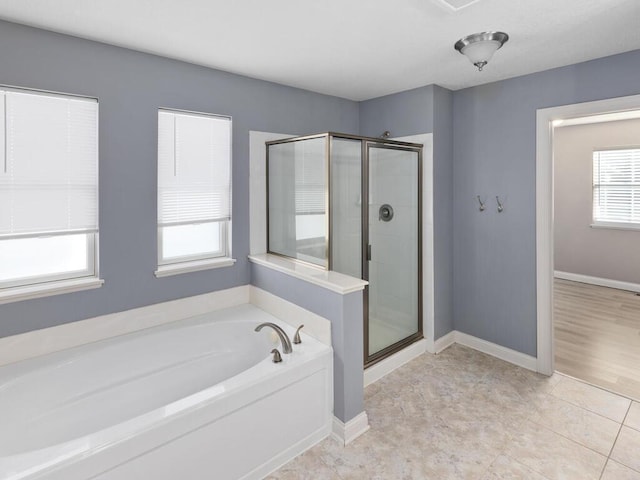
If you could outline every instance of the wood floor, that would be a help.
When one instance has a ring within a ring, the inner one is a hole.
[[[630,292],[564,280],[556,279],[554,283],[555,370],[640,401],[640,296]]]

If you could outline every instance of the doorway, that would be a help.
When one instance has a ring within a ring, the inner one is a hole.
[[[559,372],[633,398],[640,398],[640,305],[640,256],[640,118],[618,119],[617,115],[607,114],[555,122],[553,140],[554,162],[554,302],[555,369]]]
[[[538,337],[537,370],[550,376],[556,369],[555,359],[554,324],[553,308],[554,304],[554,274],[555,270],[554,257],[554,196],[553,192],[554,178],[553,174],[554,160],[554,130],[569,122],[590,123],[590,117],[608,115],[610,119],[622,119],[639,118],[640,102],[640,95],[538,110],[537,115],[536,201],[537,285],[537,311]]]

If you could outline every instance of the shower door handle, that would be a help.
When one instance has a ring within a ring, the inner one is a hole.
[[[366,257],[367,261],[371,261],[372,257],[372,247],[369,243],[369,245],[367,245],[367,252]]]

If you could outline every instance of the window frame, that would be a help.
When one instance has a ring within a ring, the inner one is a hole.
[[[232,203],[233,181],[233,120],[231,115],[220,114],[167,107],[158,107],[156,115],[158,119],[161,112],[197,117],[226,119],[229,123],[229,218],[220,220],[196,221],[187,221],[169,225],[160,226],[159,217],[156,217],[157,239],[157,269],[154,273],[156,277],[162,277],[202,270],[230,266],[235,264],[236,260],[232,258],[232,227],[233,207]],[[219,239],[221,248],[212,253],[187,255],[167,259],[163,257],[163,228],[172,226],[205,224],[208,223],[219,223]],[[158,181],[156,192],[156,201],[159,201],[158,197],[160,186]],[[159,159],[156,155],[156,167],[159,168]],[[159,144],[159,130],[158,135],[158,146]]]
[[[87,268],[82,270],[68,270],[63,273],[38,275],[38,276],[23,277],[13,280],[0,282],[0,291],[20,287],[33,286],[43,284],[49,284],[62,281],[73,280],[83,278],[98,278],[97,268],[98,264],[97,257],[97,232],[71,232],[67,233],[63,233],[30,235],[22,235],[18,238],[30,239],[35,238],[46,238],[54,236],[71,236],[81,234],[86,235],[87,253]],[[4,240],[17,239],[4,237],[0,241]]]
[[[96,288],[100,287],[104,282],[100,277],[99,269],[100,191],[100,121],[100,101],[98,97],[93,96],[10,85],[0,83],[0,90],[7,92],[27,93],[27,94],[78,100],[85,100],[94,101],[96,106],[95,117],[95,129],[96,197],[95,201],[96,229],[88,231],[84,230],[80,231],[76,230],[17,234],[0,236],[0,241],[22,238],[43,238],[55,236],[69,236],[81,234],[86,234],[87,250],[87,268],[82,270],[70,270],[62,273],[38,275],[0,282],[0,304]],[[6,157],[7,139],[6,132],[0,132],[2,136],[5,150],[4,157],[4,163],[8,162]],[[6,109],[5,111],[5,130],[6,128]]]
[[[220,258],[223,257],[228,257],[227,238],[227,225],[230,220],[220,220],[222,221],[200,222],[185,222],[184,224],[172,225],[172,226],[208,224],[209,223],[218,223],[220,227],[219,230],[219,240],[221,248],[211,254],[202,254],[186,255],[178,257],[170,257],[170,259],[165,259],[162,257],[163,245],[163,229],[164,227],[158,226],[158,267],[169,265],[181,264],[194,261]]]
[[[591,228],[603,229],[626,230],[640,230],[640,222],[630,222],[597,219],[596,214],[597,208],[595,190],[604,186],[611,186],[610,184],[602,183],[597,183],[594,173],[596,160],[594,155],[599,152],[607,152],[623,150],[637,150],[640,156],[640,146],[636,145],[624,145],[622,146],[611,146],[594,148],[592,153],[591,164],[592,181],[591,184],[591,205],[592,209]],[[631,182],[629,185],[630,189],[634,186]],[[640,199],[637,206],[640,208]]]

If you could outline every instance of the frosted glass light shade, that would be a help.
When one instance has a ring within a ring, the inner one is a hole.
[[[490,60],[495,52],[500,48],[501,44],[496,41],[484,41],[482,42],[473,43],[468,45],[461,50],[461,53],[468,57],[472,64],[476,65],[480,63],[484,65]]]
[[[481,71],[495,53],[509,38],[507,34],[502,32],[482,32],[464,37],[454,44],[454,48],[469,58],[470,61]]]

